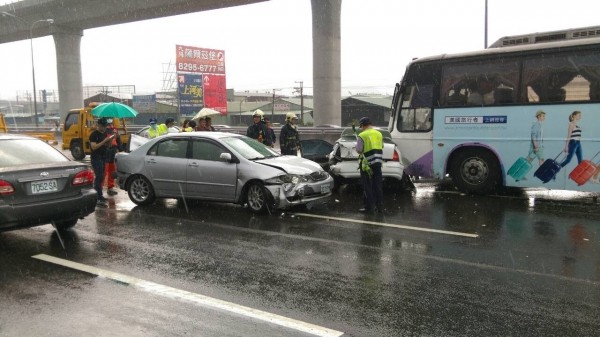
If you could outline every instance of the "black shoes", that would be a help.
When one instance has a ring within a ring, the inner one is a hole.
[[[117,191],[113,189],[109,189],[107,192],[107,194],[113,196],[118,194],[118,192]]]
[[[102,196],[98,196],[97,201],[98,202],[106,202],[107,200],[106,198]]]

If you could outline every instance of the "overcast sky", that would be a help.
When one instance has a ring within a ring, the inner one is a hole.
[[[134,85],[138,93],[150,93],[163,90],[163,81],[169,62],[174,66],[176,44],[225,50],[226,58],[227,87],[239,91],[280,89],[285,94],[290,94],[295,81],[304,81],[305,93],[312,94],[312,37],[310,0],[273,0],[263,3],[94,29],[84,31],[81,44],[83,85]],[[426,0],[412,1],[390,0],[343,0],[341,17],[342,75],[342,94],[371,93],[392,93],[395,82],[399,81],[408,62],[413,58],[448,53],[476,50],[484,48],[484,14],[485,0]],[[503,36],[589,26],[600,25],[598,17],[600,2],[596,0],[489,0],[488,44]],[[17,90],[32,90],[30,49],[29,40],[0,45],[0,99],[14,98]],[[53,38],[47,37],[33,40],[37,89],[57,90],[56,62]],[[0,4],[12,2],[0,0]]]

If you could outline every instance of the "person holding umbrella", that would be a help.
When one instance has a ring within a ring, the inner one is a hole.
[[[208,131],[215,131],[215,129],[212,125],[212,121],[211,117],[207,117],[209,116],[205,117],[206,125],[206,129],[207,127]]]
[[[91,163],[95,176],[93,185],[98,195],[98,202],[104,202],[107,200],[103,195],[103,183],[107,156],[110,143],[116,136],[114,134],[108,135],[106,131],[108,123],[107,118],[100,118],[97,122],[97,128],[90,135],[89,139],[91,150]]]
[[[105,165],[105,179],[107,187],[107,194],[113,196],[119,193],[114,189],[115,185],[115,179],[113,175],[116,170],[115,159],[116,153],[122,151],[122,147],[121,138],[119,134],[117,129],[113,126],[113,119],[108,118],[107,121],[108,125],[106,131],[108,136],[114,136],[108,145],[108,148]]]

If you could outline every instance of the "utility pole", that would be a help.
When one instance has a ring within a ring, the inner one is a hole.
[[[280,89],[273,89],[272,104],[271,123],[272,122],[273,124],[274,120],[274,107],[276,91]]]
[[[488,0],[485,0],[485,13],[484,26],[485,24],[484,33],[484,48],[486,48],[487,50],[488,44]]]
[[[293,88],[296,90],[293,92],[299,92],[300,94],[301,101],[300,114],[301,114],[300,119],[301,125],[304,125],[303,114],[303,81],[295,81],[295,83],[299,83],[299,85],[301,86]]]

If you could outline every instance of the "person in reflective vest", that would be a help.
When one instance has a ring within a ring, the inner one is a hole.
[[[297,152],[300,148],[299,135],[297,128],[298,117],[293,113],[287,113],[286,118],[286,124],[281,128],[280,137],[280,146],[282,155],[290,155],[297,156]]]
[[[364,207],[358,211],[372,214],[376,209],[378,213],[384,213],[382,168],[383,160],[383,138],[382,133],[372,127],[372,123],[368,117],[364,117],[360,119],[359,125],[362,131],[358,134],[356,150],[359,154],[359,160],[361,179],[363,190],[363,199]]]
[[[147,138],[152,139],[157,137],[161,135],[159,125],[158,127],[156,118],[150,118],[149,123],[150,121],[150,125],[149,127],[146,131],[144,135]]]

